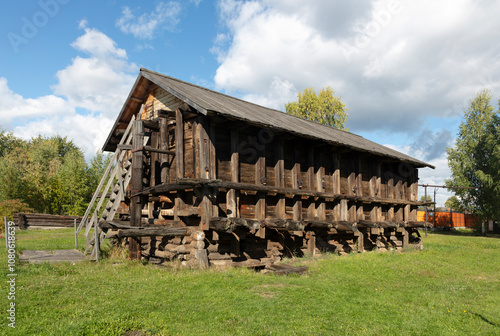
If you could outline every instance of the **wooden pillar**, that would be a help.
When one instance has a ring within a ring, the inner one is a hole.
[[[341,199],[340,202],[339,206],[340,208],[340,220],[343,221],[347,221],[348,219],[348,201],[345,199]]]
[[[372,163],[371,172],[372,175],[370,181],[370,197],[380,197],[381,177],[381,165],[379,161],[377,160]],[[370,220],[377,222],[381,220],[381,215],[382,213],[380,204],[379,206],[374,204],[371,211],[370,216]]]
[[[299,148],[295,145],[294,158],[294,165],[292,169],[292,189],[300,189],[299,181],[301,168],[300,165],[300,152]],[[293,220],[298,221],[302,219],[302,202],[300,196],[294,196],[293,213]]]
[[[144,126],[142,120],[135,120],[133,127],[132,147],[131,186],[131,191],[132,195],[138,194],[143,188],[143,152],[140,148],[144,145]],[[142,217],[142,197],[138,195],[132,197],[130,202],[131,226],[141,227]],[[140,259],[140,238],[129,237],[129,259],[132,260]]]
[[[159,121],[160,126],[159,137],[159,148],[163,150],[168,150],[168,121],[166,117],[160,117],[160,123]],[[168,172],[169,170],[167,166],[168,164],[168,160],[169,154],[160,154],[160,173],[156,173],[160,175],[160,183],[168,183]]]
[[[180,109],[176,109],[175,113],[176,115],[175,141],[176,161],[176,178],[184,178],[184,130],[183,117],[182,113]]]
[[[356,179],[355,185],[356,187],[356,194],[360,196],[365,196],[363,195],[362,182],[363,178],[362,174],[363,168],[363,164],[364,160],[360,157],[358,156],[357,164]],[[357,203],[356,214],[356,220],[364,220],[364,208],[362,203]]]
[[[231,159],[230,164],[231,178],[231,182],[239,182],[239,158],[238,145],[239,137],[237,129],[231,129]],[[234,189],[229,189],[227,195],[227,207],[228,217],[239,217],[238,208],[238,191]]]
[[[265,151],[265,147],[259,154],[259,156],[255,165],[255,185],[261,185],[266,184],[266,168]],[[266,218],[266,202],[265,193],[259,192],[256,195],[257,201],[255,207],[255,215],[257,220],[261,221]],[[262,227],[257,233],[261,238],[265,238],[265,227]]]
[[[280,139],[276,139],[275,143],[275,147],[274,154],[276,158],[276,164],[274,168],[275,178],[275,182],[277,187],[285,187],[285,180],[284,157],[284,152],[283,141]],[[285,210],[285,195],[280,194],[276,207],[276,216],[281,219],[285,219],[286,215]]]
[[[332,193],[335,195],[340,195],[340,156],[338,152],[333,152],[332,155]],[[340,202],[336,202],[334,206],[333,213],[334,220],[340,220]]]
[[[316,179],[316,191],[325,192],[326,181],[325,180],[325,168],[324,164],[325,160],[323,158],[323,154],[321,150],[318,150],[316,154],[317,157],[315,161]],[[324,198],[319,198],[316,205],[316,217],[320,220],[326,220],[326,204]]]
[[[395,199],[394,180],[394,174],[390,168],[389,167],[386,173],[387,179],[387,198],[391,199]],[[395,221],[395,212],[394,205],[389,205],[388,214],[388,221]]]
[[[176,178],[184,178],[184,127],[182,111],[180,109],[176,109],[175,114],[176,118],[175,135],[176,174]],[[181,205],[181,198],[180,193],[182,192],[177,192],[175,197],[174,204],[174,220],[178,221],[179,219],[178,213],[180,209]]]
[[[207,117],[202,116],[201,122],[198,125],[199,157],[200,164],[201,178],[205,179],[209,179],[211,175],[211,168],[210,159],[211,155],[210,150],[210,139],[207,131],[209,128],[209,123]],[[202,200],[200,205],[201,211],[200,215],[201,219],[200,225],[202,230],[207,230],[209,226],[209,221],[212,216],[212,204],[208,196],[208,188],[203,188],[203,193]]]
[[[209,179],[217,179],[217,166],[216,149],[215,145],[216,139],[216,129],[214,123],[210,122],[209,146]],[[217,194],[211,194],[209,200],[211,203],[212,208],[211,211],[211,217],[219,217],[219,208],[216,202],[213,201],[217,198]]]
[[[314,148],[309,148],[308,159],[307,180],[308,190],[315,191],[314,176],[314,170],[315,164],[314,155],[315,151]],[[315,219],[316,215],[315,207],[315,203],[313,198],[310,198],[309,206],[307,212],[307,218],[312,220]]]

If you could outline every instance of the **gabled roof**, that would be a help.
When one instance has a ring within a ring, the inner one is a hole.
[[[105,150],[113,150],[115,146],[111,141],[116,130],[129,122],[133,114],[137,112],[140,107],[141,99],[150,83],[154,83],[197,110],[199,112],[205,115],[215,114],[239,120],[262,127],[291,133],[298,136],[321,140],[338,146],[347,147],[354,150],[391,158],[410,163],[418,167],[428,167],[435,168],[432,165],[366,139],[358,135],[296,117],[277,110],[264,107],[164,75],[141,67],[140,73],[127,99],[103,148]]]

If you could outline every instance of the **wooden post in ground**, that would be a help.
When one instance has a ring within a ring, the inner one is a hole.
[[[9,232],[7,218],[8,217],[4,216],[5,233],[6,239],[5,237],[6,245],[7,250],[8,250],[9,238],[8,240],[9,236]]]
[[[135,120],[133,127],[132,150],[132,159],[131,190],[132,194],[137,196],[132,196],[130,204],[131,222],[131,226],[140,227],[142,218],[142,203],[141,196],[137,195],[143,188],[142,182],[143,166],[143,153],[141,149],[144,141],[144,126],[142,120]],[[129,240],[129,259],[132,260],[140,259],[140,244],[139,242],[140,238],[131,237]]]

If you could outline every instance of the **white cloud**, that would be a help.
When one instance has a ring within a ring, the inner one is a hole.
[[[130,34],[139,39],[153,39],[156,34],[164,30],[170,31],[174,30],[177,25],[180,21],[179,16],[182,8],[179,2],[159,2],[154,10],[149,13],[136,14],[128,7],[123,7],[122,16],[117,20],[116,25],[123,33]],[[200,1],[195,1],[195,4],[198,5]]]
[[[450,174],[447,164],[445,149],[454,136],[460,118],[469,100],[482,88],[489,88],[495,93],[500,91],[500,48],[497,42],[497,33],[500,29],[500,2],[468,0],[418,1],[372,0],[349,2],[322,0],[308,2],[297,0],[257,0],[251,1],[219,0],[218,11],[223,28],[214,42],[212,51],[220,63],[214,78],[216,88],[266,106],[282,108],[283,104],[295,98],[290,92],[312,87],[319,89],[330,85],[349,108],[348,127],[355,133],[363,133],[378,142],[387,143],[384,139],[398,139],[398,149],[436,165],[436,170],[426,169],[421,172],[421,183],[443,184]],[[277,81],[286,85],[273,85]]]
[[[28,139],[39,134],[46,136],[60,135],[65,136],[74,141],[77,146],[82,149],[88,161],[99,149],[101,149],[114,122],[114,118],[105,117],[100,114],[94,114],[82,115],[73,113],[67,115],[48,117],[38,120],[34,120],[22,126],[17,126],[14,130],[15,135],[24,139]]]
[[[106,35],[96,29],[86,28],[87,23],[82,21],[79,26],[85,28],[85,33],[77,39],[70,45],[78,51],[85,53],[88,57],[76,56],[69,66],[57,72],[58,83],[51,88],[55,94],[41,97],[25,99],[8,88],[6,79],[0,77],[0,115],[4,121],[17,125],[13,130],[15,135],[27,139],[40,135],[48,136],[57,135],[66,136],[84,151],[87,159],[96,153],[102,146],[134,82],[138,68],[135,64],[128,62],[126,51],[117,47],[116,43]]]
[[[127,62],[127,56],[126,51],[117,47],[115,42],[103,33],[95,29],[85,28],[85,34],[81,36],[71,44],[75,49],[87,53],[90,57],[75,57],[69,66],[57,72],[58,83],[52,88],[56,94],[65,96],[68,102],[74,106],[92,111],[99,111],[108,116],[115,116],[119,111],[126,96],[133,84],[138,67],[134,64]]]
[[[215,76],[215,86],[228,92],[249,93],[254,101],[268,101],[272,106],[283,105],[282,96],[270,94],[269,87],[274,77],[290,82],[298,91],[311,86],[319,88],[331,85],[350,110],[348,125],[355,132],[382,129],[393,132],[414,131],[425,117],[432,116],[452,117],[461,114],[464,99],[469,100],[482,87],[487,86],[494,90],[500,87],[500,55],[495,33],[500,29],[500,22],[496,19],[500,13],[500,3],[470,0],[401,2],[396,0],[366,1],[350,4],[329,1],[267,0],[248,1],[220,0],[219,5],[220,19],[226,28],[214,44],[214,50],[220,63]]]
[[[3,124],[2,127],[5,127],[13,121],[21,120],[25,120],[29,118],[35,118],[41,115],[62,115],[74,111],[73,107],[68,102],[61,98],[54,95],[49,95],[33,99],[29,98],[25,99],[20,95],[13,92],[8,86],[7,79],[0,77],[0,118]]]

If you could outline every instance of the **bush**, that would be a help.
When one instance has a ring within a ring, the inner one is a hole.
[[[5,227],[4,216],[6,216],[8,221],[13,220],[13,214],[18,212],[25,213],[30,213],[34,210],[30,208],[28,204],[22,202],[18,199],[13,199],[11,200],[0,201],[0,214],[1,218],[0,220],[1,224],[0,232],[4,233]]]

